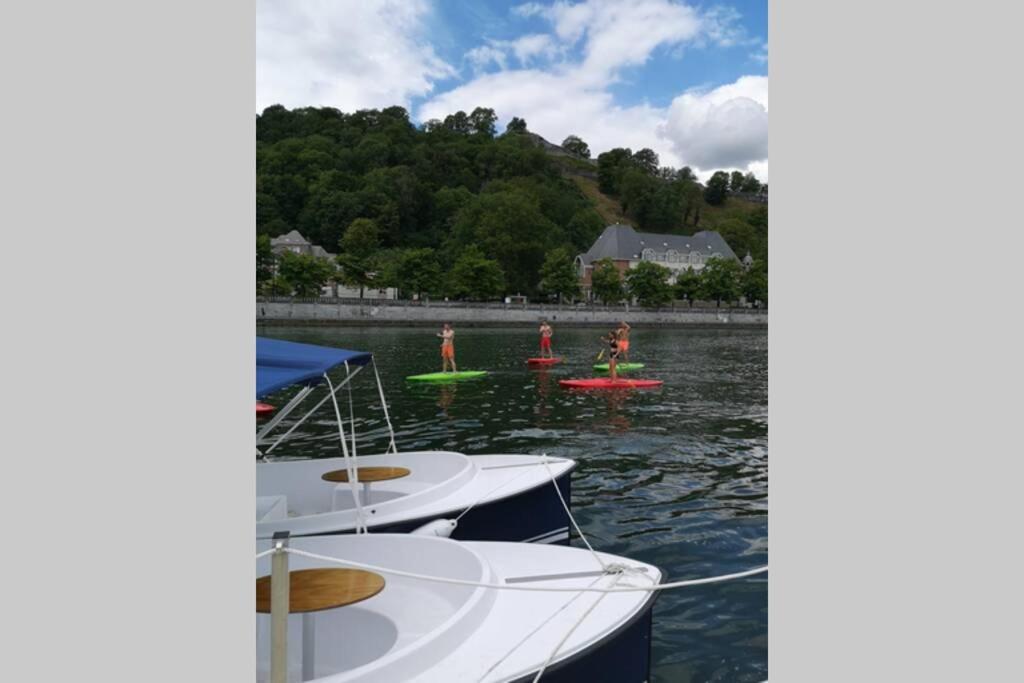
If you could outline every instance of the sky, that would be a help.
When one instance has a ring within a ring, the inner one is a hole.
[[[557,145],[571,133],[587,141],[593,156],[616,147],[653,148],[663,166],[689,166],[704,180],[715,170],[753,171],[764,183],[768,180],[767,0],[739,0],[725,4],[662,0],[564,0],[533,2],[481,0],[258,0],[256,45],[257,113],[274,103],[288,107],[327,106],[346,111],[403,105],[417,123],[480,107],[493,108],[499,118],[499,132],[514,115],[526,120],[529,129]]]

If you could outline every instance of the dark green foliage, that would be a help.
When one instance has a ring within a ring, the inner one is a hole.
[[[740,286],[741,292],[746,299],[752,303],[757,301],[767,303],[768,295],[767,264],[763,261],[755,260],[748,269],[744,272],[740,278]]]
[[[595,261],[592,265],[591,282],[593,294],[605,304],[616,304],[624,298],[624,291],[621,276],[618,269],[611,259],[606,258]]]
[[[704,198],[707,203],[713,206],[718,206],[724,203],[728,195],[729,189],[729,175],[723,171],[717,171],[712,175],[707,184],[704,193]]]
[[[575,184],[563,178],[556,163],[528,135],[495,136],[496,112],[480,106],[471,113],[457,112],[416,129],[401,106],[346,114],[330,108],[289,110],[275,105],[257,118],[257,233],[274,237],[296,228],[310,241],[333,251],[347,227],[360,218],[372,221],[378,227],[378,249],[443,249],[444,267],[452,266],[452,254],[478,239],[488,258],[498,258],[507,272],[510,285],[526,293],[536,293],[544,251],[571,242],[576,250],[586,249],[598,232],[590,217],[573,220],[591,205]],[[344,270],[349,281],[361,280],[371,264],[346,262]],[[525,131],[525,122],[517,118],[509,129]],[[516,212],[523,210],[521,226]]]
[[[560,228],[543,214],[537,197],[519,188],[506,187],[494,192],[489,191],[478,196],[457,214],[452,231],[451,242],[455,252],[474,244],[500,264],[506,278],[509,290],[530,295],[536,292],[540,268],[549,245],[562,242]]]
[[[738,171],[733,171],[730,175],[730,179],[729,190],[734,193],[741,191],[745,179],[743,174]]]
[[[633,160],[634,164],[649,175],[657,175],[659,164],[659,157],[654,151],[648,148],[644,148],[637,151],[633,156]]]
[[[666,267],[650,261],[643,261],[628,271],[625,278],[628,292],[641,306],[659,306],[670,302],[673,297],[673,290],[668,281],[671,274],[670,270]]]
[[[277,285],[291,290],[292,294],[299,297],[318,297],[321,293],[321,289],[334,275],[336,270],[334,264],[327,260],[308,255],[285,252],[278,259],[278,270],[279,276]],[[283,294],[287,292],[277,292]]]
[[[497,261],[486,258],[482,250],[475,245],[464,249],[451,270],[448,281],[448,293],[454,297],[481,300],[500,298],[505,289],[505,278],[503,270]]]
[[[525,120],[518,117],[513,117],[506,128],[506,133],[522,133],[527,132],[527,124]]]
[[[594,208],[585,208],[577,211],[570,220],[566,229],[566,236],[578,252],[587,251],[605,227],[605,223]]]
[[[562,247],[549,252],[540,270],[540,289],[544,294],[557,295],[560,302],[565,298],[577,298],[580,294],[579,277],[574,262],[574,257],[568,248]]]
[[[496,126],[497,116],[493,109],[477,107],[473,111],[469,116],[469,120],[473,133],[490,138],[494,137],[496,133]]]
[[[589,159],[591,154],[588,144],[576,135],[570,135],[562,142],[561,147],[579,157],[585,159]]]
[[[694,270],[687,268],[677,276],[675,286],[675,298],[692,301],[698,298],[701,292],[701,278]]]
[[[453,268],[455,257],[471,244],[480,247],[485,257],[499,261],[509,291],[532,295],[538,291],[545,256],[553,249],[569,246],[572,256],[588,249],[606,225],[595,205],[566,170],[592,168],[578,158],[550,157],[527,132],[526,122],[517,117],[508,124],[507,135],[495,136],[496,111],[483,107],[414,126],[402,107],[344,113],[332,108],[289,109],[274,105],[257,117],[256,234],[274,238],[297,228],[308,240],[333,252],[349,226],[363,218],[377,226],[376,257],[344,263],[346,276],[368,282],[371,271],[395,273],[397,260],[407,250],[433,249],[442,270]],[[699,229],[718,229],[741,258],[749,250],[758,261],[767,258],[767,212],[735,199],[719,209],[728,192],[730,177],[724,173],[724,190],[715,209],[707,206],[715,197],[714,178],[705,192],[689,168],[660,168],[654,151],[617,148],[598,156],[597,172],[601,191],[618,200],[628,221],[642,231],[691,234]],[[573,153],[586,158],[590,152],[583,140],[570,135],[563,143]],[[762,186],[750,173],[743,178],[742,193]],[[406,293],[423,285],[397,284]],[[265,267],[259,281],[269,284]],[[342,247],[343,261],[353,256]]]
[[[701,272],[701,298],[714,299],[719,303],[736,301],[740,294],[740,279],[742,272],[742,268],[739,263],[731,259],[713,258],[708,260]]]
[[[337,258],[341,273],[341,281],[350,286],[360,287],[360,299],[363,295],[364,288],[374,282],[376,265],[372,260],[380,247],[379,230],[374,221],[360,217],[350,224],[339,244],[341,252]]]
[[[378,261],[382,282],[388,286],[396,287],[404,295],[416,294],[420,296],[437,292],[441,286],[442,278],[441,266],[434,249],[427,248],[399,250]]]
[[[628,148],[615,148],[597,156],[599,189],[603,193],[611,195],[619,195],[619,184],[624,171],[634,167],[632,151]]]
[[[761,190],[762,185],[753,173],[747,173],[739,190],[744,193],[754,194],[758,194]]]

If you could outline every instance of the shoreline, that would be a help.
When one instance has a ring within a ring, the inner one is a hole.
[[[355,302],[340,300],[336,302],[256,301],[255,317],[257,325],[274,326],[396,326],[433,327],[446,320],[462,327],[499,327],[538,322],[545,319],[564,327],[607,327],[625,319],[632,324],[685,328],[699,327],[716,328],[768,328],[768,313],[766,309],[738,308],[671,308],[649,309],[630,307],[583,307],[531,304],[448,305],[444,303],[412,304],[373,301]]]

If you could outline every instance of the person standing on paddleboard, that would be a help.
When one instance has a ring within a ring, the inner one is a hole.
[[[609,344],[609,354],[608,363],[611,380],[613,383],[617,381],[617,360],[620,353],[620,349],[618,339],[618,331],[616,330],[603,337],[601,340]]]
[[[627,322],[621,321],[620,326],[615,334],[618,342],[618,348],[619,352],[622,356],[625,363],[629,363],[629,334],[631,329]]]
[[[542,321],[539,329],[540,337],[540,357],[554,358],[551,343],[551,338],[553,335],[553,330],[547,321]],[[545,357],[545,350],[547,354]]]
[[[452,372],[457,372],[456,368],[454,348],[454,339],[455,333],[450,323],[444,323],[442,332],[435,335],[442,339],[441,351],[442,363],[442,372],[447,372],[450,363]]]

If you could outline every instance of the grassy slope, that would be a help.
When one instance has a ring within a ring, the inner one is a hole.
[[[706,205],[701,208],[700,220],[697,226],[687,225],[685,232],[690,234],[702,230],[715,230],[719,223],[730,218],[744,218],[764,205],[736,198],[729,198],[724,205],[718,207]],[[600,192],[597,181],[567,172],[567,177],[574,181],[583,193],[591,202],[607,224],[622,223],[633,225],[634,222],[624,217],[621,205],[619,201]]]

